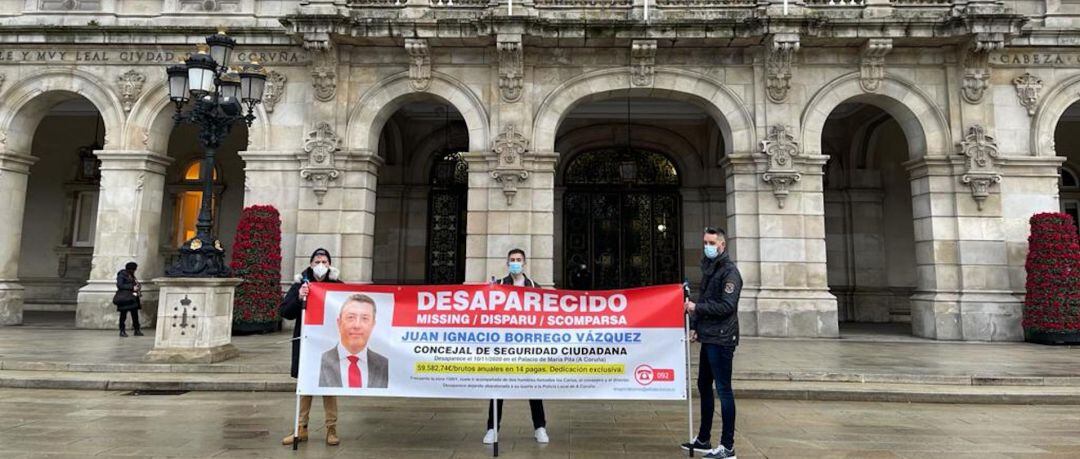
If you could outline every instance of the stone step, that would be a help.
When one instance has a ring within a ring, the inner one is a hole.
[[[820,370],[783,372],[771,371],[734,371],[732,380],[743,381],[834,382],[839,383],[892,384],[918,384],[974,386],[1080,386],[1080,376],[1041,376],[984,374],[952,375],[886,373],[864,373],[853,371]],[[0,370],[64,372],[117,373],[163,373],[186,374],[190,373],[245,374],[260,378],[270,375],[280,375],[289,373],[289,363],[273,364],[164,364],[142,363],[86,363],[6,360],[0,360]]]
[[[916,384],[860,383],[853,382],[744,380],[735,382],[737,397],[760,399],[929,403],[1015,404],[1080,404],[1080,386]],[[295,381],[286,374],[200,373],[111,373],[79,371],[46,371],[0,370],[0,387],[14,388],[104,390],[126,391],[135,390],[177,390],[200,391],[291,392],[295,391]]]

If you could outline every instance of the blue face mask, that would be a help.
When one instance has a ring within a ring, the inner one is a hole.
[[[512,274],[518,274],[522,273],[523,269],[523,262],[508,262],[509,272]]]
[[[719,254],[719,250],[718,246],[712,245],[704,245],[704,253],[707,258],[711,259],[715,259]]]

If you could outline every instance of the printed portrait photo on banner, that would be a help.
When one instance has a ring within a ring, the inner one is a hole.
[[[352,293],[347,296],[341,305],[334,322],[327,320],[326,325],[335,324],[338,335],[338,341],[334,346],[323,352],[320,360],[319,387],[386,389],[389,383],[389,360],[383,355],[371,348],[372,336],[378,332],[376,316],[378,309],[376,302],[371,296],[361,293]],[[332,309],[327,308],[328,315]]]

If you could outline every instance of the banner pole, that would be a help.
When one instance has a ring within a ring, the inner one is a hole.
[[[693,424],[693,419],[691,373],[691,348],[689,335],[690,331],[690,319],[689,314],[685,314],[685,319],[686,365],[687,373],[686,385],[687,389],[688,429],[688,434],[689,442],[694,443]],[[688,457],[694,457],[694,449],[692,444],[688,452]]]
[[[493,423],[495,435],[495,440],[493,446],[494,457],[499,457],[499,428],[498,403],[498,399],[492,399],[492,413]]]
[[[293,451],[297,451],[300,440],[299,437],[299,425],[301,397],[298,387],[296,397],[294,424],[294,432],[292,446]],[[301,308],[300,323],[302,324],[306,310],[306,308]],[[302,347],[303,335],[300,336],[300,341]]]

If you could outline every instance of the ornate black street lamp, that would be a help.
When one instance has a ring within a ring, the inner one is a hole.
[[[213,234],[212,219],[214,160],[217,149],[226,138],[236,122],[243,121],[250,127],[255,118],[253,114],[254,108],[262,100],[267,74],[266,70],[256,63],[246,64],[238,68],[228,68],[229,62],[236,41],[223,32],[205,38],[206,44],[198,44],[198,52],[188,57],[184,63],[167,67],[169,95],[176,107],[175,124],[187,122],[199,127],[198,139],[205,152],[200,177],[203,182],[202,200],[194,237],[184,243],[180,250],[180,258],[164,273],[168,277],[228,277],[231,273],[224,261],[224,246]],[[183,112],[182,108],[190,101],[194,102],[190,110]]]

